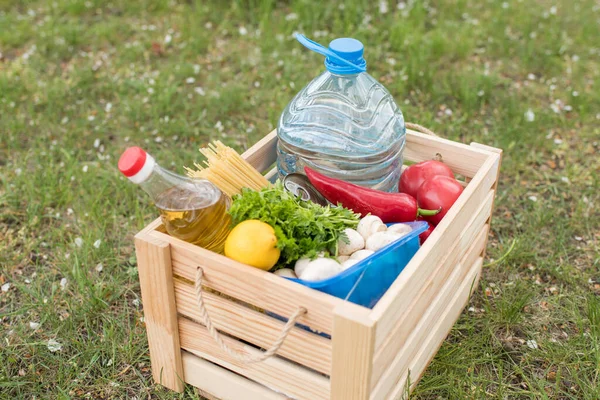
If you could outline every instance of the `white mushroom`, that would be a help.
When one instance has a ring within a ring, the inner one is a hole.
[[[331,277],[337,274],[342,271],[342,266],[336,261],[330,258],[317,258],[309,263],[300,276],[300,279],[308,281],[318,281],[326,279]]]
[[[351,259],[361,260],[369,256],[375,252],[373,250],[369,250],[365,249],[364,250],[360,250],[354,253],[350,256],[350,260]]]
[[[304,270],[313,259],[306,257],[304,257],[297,260],[294,267],[294,271],[297,277],[301,276]],[[318,252],[316,258],[324,258],[325,256],[325,251]]]
[[[345,228],[344,232],[348,240],[348,243],[341,238],[338,242],[338,251],[339,255],[343,256],[350,255],[356,251],[363,249],[365,245],[365,240],[360,233],[355,230],[350,228]]]
[[[296,276],[300,277],[304,271],[311,261],[311,259],[309,258],[301,258],[296,261],[294,268],[294,273],[295,271]]]
[[[337,258],[337,259],[339,263],[343,263],[344,262],[350,258],[350,256],[344,255],[339,255]]]
[[[357,230],[364,239],[365,241],[373,234],[377,232],[382,232],[387,230],[387,227],[382,221],[379,217],[372,215],[368,215],[361,219],[357,227]]]
[[[402,237],[403,235],[393,232],[389,232],[378,232],[372,235],[367,239],[366,244],[366,249],[376,251],[384,247]]]
[[[395,224],[388,227],[387,231],[390,232],[400,233],[403,236],[411,232],[413,230],[412,229],[409,225],[401,223],[397,223],[399,224]]]
[[[351,267],[360,261],[359,259],[348,259],[342,263],[342,269],[345,270]]]
[[[279,269],[274,272],[277,275],[283,277],[293,278],[297,278],[297,276],[293,270],[289,268],[281,268],[283,269]]]

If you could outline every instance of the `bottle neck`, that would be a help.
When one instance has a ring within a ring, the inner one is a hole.
[[[129,180],[142,188],[152,199],[156,205],[162,208],[159,204],[168,203],[167,207],[178,209],[182,207],[190,207],[191,202],[202,207],[216,202],[222,195],[221,191],[209,181],[204,179],[194,179],[174,173],[159,166],[151,156],[139,147],[131,147],[124,152],[119,161],[119,169]]]
[[[154,201],[163,193],[177,185],[180,177],[164,169],[154,162],[150,169],[145,176],[144,176],[137,183]]]
[[[357,73],[351,73],[347,74],[343,73],[336,73],[329,70],[327,70],[332,76],[336,78],[347,79],[351,79],[355,78],[363,72]]]
[[[138,184],[153,200],[157,205],[165,201],[166,195],[169,199],[171,208],[178,209],[188,205],[191,199],[202,198],[203,207],[210,203],[211,204],[215,203],[222,195],[220,189],[209,181],[204,179],[190,178],[179,175],[161,167],[156,162],[147,178]],[[173,188],[179,188],[178,194],[171,193]],[[185,193],[183,198],[181,193]]]
[[[163,193],[175,186],[179,185],[184,178],[164,169],[159,165],[156,162],[152,156],[146,153],[143,167],[134,175],[128,178],[130,181],[138,185],[155,201]]]
[[[153,200],[157,204],[168,197],[178,197],[174,200],[170,199],[171,207],[179,207],[178,204],[187,206],[191,197],[196,196],[196,204],[204,204],[209,200],[213,202],[217,201],[222,195],[221,191],[213,184],[207,180],[203,179],[192,179],[185,176],[179,175],[165,169],[158,165],[152,156],[151,156],[141,148],[135,146],[129,148],[121,155],[118,165],[120,171],[132,182],[140,186]],[[180,189],[177,194],[169,192],[176,188]]]

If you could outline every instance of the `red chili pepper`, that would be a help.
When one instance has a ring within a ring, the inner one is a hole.
[[[308,167],[305,167],[305,172],[312,185],[329,201],[334,204],[339,204],[365,216],[370,213],[381,218],[384,223],[401,222],[407,222],[414,221],[418,215],[433,215],[439,212],[439,210],[422,210],[417,207],[417,203],[414,197],[403,193],[389,193],[363,187],[340,180],[328,177],[317,172]]]
[[[424,215],[423,219],[434,225],[438,225],[460,195],[464,189],[460,183],[456,179],[443,176],[434,176],[425,181],[419,188],[417,196],[417,202],[419,207],[442,209],[437,215],[428,216]]]
[[[452,170],[445,164],[439,161],[433,160],[429,160],[414,164],[406,168],[402,174],[399,181],[399,191],[410,195],[417,198],[417,192],[419,188],[425,181],[431,177],[439,175],[446,176],[454,178]]]
[[[429,223],[428,224],[428,229],[420,234],[419,237],[421,246],[424,243],[433,231],[435,228],[435,226],[434,226]]]

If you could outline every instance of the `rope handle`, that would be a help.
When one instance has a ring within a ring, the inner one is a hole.
[[[425,134],[438,137],[434,132],[423,126],[418,124],[407,122],[406,121],[405,125],[407,128],[412,129]]]
[[[218,344],[220,348],[233,358],[241,362],[249,364],[263,361],[275,355],[300,317],[307,313],[307,309],[303,307],[299,307],[295,312],[288,320],[278,337],[270,348],[257,355],[247,355],[232,349],[224,342],[223,337],[214,326],[206,309],[202,295],[202,287],[203,271],[201,267],[197,267],[195,279],[195,291],[197,303],[200,310],[202,320],[213,340]]]

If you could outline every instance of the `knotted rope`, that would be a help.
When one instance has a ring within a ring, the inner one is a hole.
[[[415,123],[406,122],[405,125],[407,128],[415,130],[422,133],[434,136],[438,136],[435,133],[427,128]]]
[[[250,355],[244,354],[232,349],[224,342],[223,337],[214,326],[209,316],[203,300],[202,291],[202,287],[203,271],[201,267],[197,267],[195,282],[195,291],[197,303],[199,307],[202,320],[210,335],[223,351],[238,361],[246,363],[254,363],[263,361],[275,355],[300,317],[307,313],[307,309],[303,307],[299,307],[297,311],[289,318],[278,337],[270,348],[263,352],[257,355]]]

